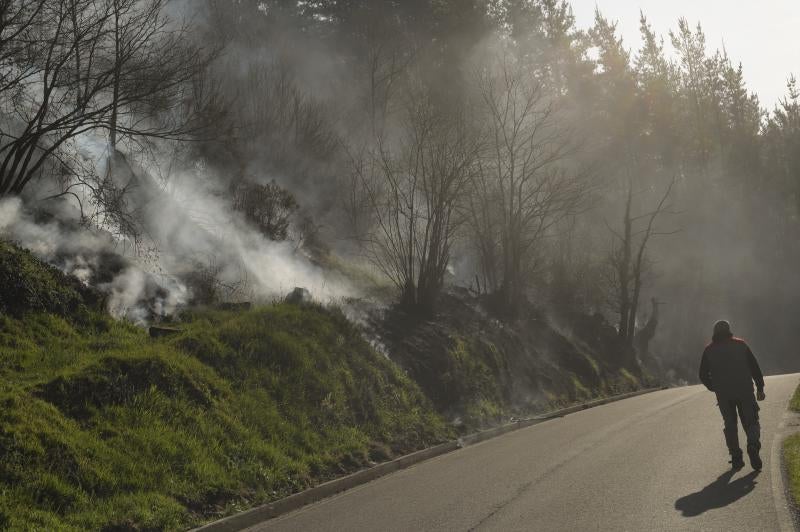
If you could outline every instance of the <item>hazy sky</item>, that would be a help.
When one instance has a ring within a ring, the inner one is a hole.
[[[596,5],[607,18],[618,21],[618,30],[628,48],[639,49],[639,10],[643,11],[656,32],[663,35],[667,49],[670,49],[668,30],[677,27],[677,18],[685,16],[693,28],[699,20],[703,27],[709,49],[725,47],[734,63],[742,62],[749,89],[758,94],[762,104],[770,110],[785,93],[786,80],[791,72],[800,77],[800,0],[763,0],[756,2],[736,0],[573,0],[572,5],[579,27],[586,28],[592,24]]]

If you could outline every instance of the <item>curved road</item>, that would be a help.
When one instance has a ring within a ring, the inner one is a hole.
[[[800,374],[766,378],[767,399],[761,405],[763,471],[759,475],[748,467],[734,474],[729,470],[720,417],[713,395],[698,386],[670,389],[609,404],[523,429],[422,463],[250,529],[254,531],[410,531],[425,530],[648,531],[652,530],[757,531],[793,530],[779,471],[779,441],[783,433],[800,429],[795,418],[786,412],[788,399],[800,380]]]

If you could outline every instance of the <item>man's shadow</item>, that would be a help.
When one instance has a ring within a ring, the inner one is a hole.
[[[738,500],[753,491],[757,483],[755,480],[760,471],[754,471],[731,482],[735,471],[729,470],[724,473],[716,480],[699,491],[680,498],[675,502],[675,508],[685,517],[692,517],[697,516],[709,510],[726,506]]]

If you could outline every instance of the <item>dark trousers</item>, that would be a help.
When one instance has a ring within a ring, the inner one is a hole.
[[[757,451],[761,448],[760,441],[759,407],[754,396],[752,395],[748,397],[731,399],[717,396],[718,404],[724,423],[724,433],[727,446],[732,456],[741,456],[742,452],[739,443],[737,421],[737,413],[747,437],[747,448]]]

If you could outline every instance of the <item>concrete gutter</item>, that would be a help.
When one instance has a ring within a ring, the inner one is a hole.
[[[457,440],[444,443],[406,455],[391,461],[385,462],[343,477],[332,480],[296,494],[232,515],[197,528],[194,532],[236,532],[266,521],[384,476],[438,456],[449,453],[463,447],[481,442],[552,419],[563,417],[569,414],[667,388],[651,388],[591,401],[541,415],[514,421],[510,423],[464,436]]]

